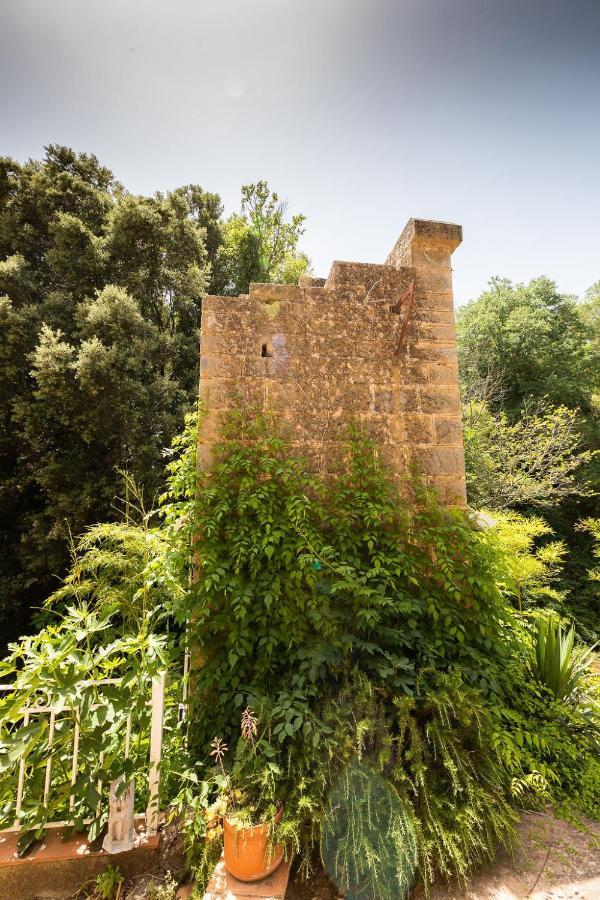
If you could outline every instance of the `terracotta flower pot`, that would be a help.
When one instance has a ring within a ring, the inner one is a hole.
[[[260,825],[249,827],[239,827],[225,817],[223,822],[224,828],[224,855],[225,865],[230,874],[239,880],[245,882],[252,882],[259,881],[267,877],[277,869],[283,858],[284,850],[281,845],[269,845],[270,824]],[[276,823],[280,821],[283,812],[280,808],[275,818]]]

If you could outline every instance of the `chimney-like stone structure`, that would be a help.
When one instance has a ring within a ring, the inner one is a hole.
[[[375,438],[382,458],[401,481],[413,465],[437,489],[442,504],[454,506],[466,505],[465,477],[452,287],[451,255],[462,240],[461,226],[411,218],[384,265],[334,261],[328,279],[305,279],[297,286],[252,283],[249,294],[236,297],[209,296],[204,299],[201,330],[200,395],[207,412],[199,438],[200,461],[208,460],[224,413],[235,402],[273,409],[289,428],[292,441],[318,471],[327,471],[330,460],[337,453],[350,420],[362,422]]]

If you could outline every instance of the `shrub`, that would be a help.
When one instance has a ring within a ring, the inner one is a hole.
[[[576,695],[581,689],[593,655],[591,650],[575,647],[575,632],[573,627],[566,630],[554,616],[538,617],[536,625],[535,661],[532,672],[539,682],[547,687],[557,700],[568,700]]]
[[[413,885],[417,863],[416,844],[412,819],[388,781],[363,764],[355,760],[344,767],[330,789],[321,838],[321,856],[332,879],[347,898],[367,898],[377,897],[383,900],[400,900],[408,895]]]
[[[150,712],[148,701],[151,679],[171,667],[176,653],[169,635],[164,599],[171,583],[163,568],[165,539],[150,523],[150,516],[139,502],[135,520],[132,494],[124,523],[95,526],[87,531],[73,551],[71,570],[62,587],[47,602],[53,620],[37,634],[9,645],[9,654],[0,663],[0,680],[14,689],[0,695],[0,826],[13,826],[15,813],[14,802],[20,761],[25,760],[27,789],[19,820],[22,831],[19,846],[21,852],[41,836],[48,821],[68,820],[78,832],[87,828],[91,841],[98,837],[107,820],[107,789],[116,778],[135,779],[139,802],[146,803]],[[176,681],[169,689],[166,722],[165,747],[171,765],[181,761],[181,739],[173,721],[180,687]],[[52,744],[52,776],[47,804],[43,800],[49,740],[49,714],[32,714],[28,723],[23,721],[22,707],[54,705],[57,709]],[[71,765],[75,720],[79,723],[78,765],[75,782],[71,785]],[[133,738],[127,759],[124,754],[124,734],[131,716]],[[169,764],[163,766],[162,793],[168,790]],[[101,684],[104,679],[116,679],[119,683]]]
[[[395,798],[395,818],[407,816],[411,827],[395,824],[391,846],[399,862],[397,872],[403,876],[396,884],[389,882],[390,896],[400,896],[400,889],[407,882],[411,849],[410,831],[414,833],[419,872],[427,888],[437,875],[464,878],[474,866],[492,859],[497,843],[511,845],[515,815],[506,799],[508,779],[493,750],[493,721],[478,692],[464,685],[459,674],[445,675],[425,670],[419,677],[414,696],[399,695],[355,672],[337,698],[331,702],[326,719],[333,727],[328,743],[332,768],[349,788],[355,759],[386,784]],[[352,832],[353,840],[372,841],[368,822],[371,813],[365,796],[354,815],[354,823],[364,821],[365,835],[359,829]],[[381,896],[374,888],[377,873],[373,864],[371,896]],[[329,807],[324,813],[324,829],[328,829]],[[368,855],[362,854],[364,869]]]
[[[597,704],[579,705],[555,699],[548,689],[527,677],[526,672],[520,665],[513,674],[510,690],[502,703],[493,709],[497,722],[494,738],[494,749],[500,763],[512,778],[511,790],[515,804],[537,806],[552,802],[558,811],[576,818],[582,812],[595,819],[600,818],[600,717]]]
[[[235,411],[227,422],[211,469],[197,473],[195,421],[189,420],[169,466],[169,491],[161,501],[162,527],[150,526],[150,514],[120,527],[100,527],[86,536],[58,599],[73,604],[63,626],[16,647],[6,670],[24,685],[34,672],[38,689],[66,681],[62,661],[55,665],[57,649],[81,663],[66,679],[71,691],[85,672],[124,674],[126,688],[142,696],[134,678],[177,657],[171,618],[188,627],[195,653],[187,764],[176,727],[166,744],[161,781],[172,791],[175,770],[182,786],[172,808],[184,826],[187,855],[199,884],[205,883],[221,848],[222,793],[235,791],[239,815],[269,812],[284,799],[285,813],[272,838],[301,854],[305,868],[317,846],[339,884],[352,896],[402,897],[411,883],[414,860],[426,889],[437,876],[465,878],[473,867],[492,858],[497,844],[511,844],[516,804],[550,799],[565,806],[570,796],[590,815],[600,814],[599,714],[597,706],[567,701],[530,677],[533,647],[530,616],[513,610],[516,581],[529,607],[548,589],[554,561],[545,557],[530,566],[531,530],[508,542],[497,530],[474,530],[465,512],[443,509],[416,478],[410,486],[416,501],[409,509],[386,473],[368,436],[352,428],[334,474],[317,478],[292,450],[270,416]],[[251,707],[262,750],[248,759],[249,744],[239,730],[240,713]],[[215,736],[228,743],[234,776],[207,762]],[[33,766],[45,736],[40,732],[26,750]],[[126,714],[128,697],[119,693],[115,721]],[[75,807],[84,815],[87,781]],[[16,709],[0,711],[10,730]],[[86,627],[74,628],[74,617],[86,615]],[[91,766],[90,785],[100,776]]]
[[[494,523],[490,535],[497,554],[496,582],[504,594],[520,611],[549,606],[560,608],[565,595],[555,587],[566,553],[566,547],[563,541],[549,540],[553,533],[549,525],[539,516],[527,516],[511,511],[501,513],[495,512],[491,513]]]
[[[474,531],[464,513],[440,508],[418,483],[419,509],[408,511],[377,459],[374,446],[363,434],[352,434],[336,477],[325,481],[309,473],[303,460],[295,458],[269,417],[249,418],[237,412],[226,425],[224,439],[215,449],[215,467],[201,476],[195,494],[196,472],[190,453],[183,453],[187,479],[180,468],[176,475],[181,504],[171,502],[168,513],[175,546],[175,565],[181,566],[182,528],[196,533],[193,551],[199,560],[198,577],[178,615],[193,622],[192,637],[201,663],[196,674],[195,738],[204,756],[215,733],[227,740],[236,733],[239,713],[258,696],[272,696],[275,684],[308,701],[321,695],[324,682],[334,690],[342,668],[354,666],[399,693],[413,694],[418,671],[424,668],[460,669],[466,680],[489,694],[497,689],[496,669],[508,655],[501,630],[509,612],[489,570],[492,546],[484,533]],[[305,724],[301,713],[285,723],[285,736],[292,737]]]
[[[328,819],[328,800],[333,783],[350,791],[362,777],[354,766],[362,753],[369,767],[401,801],[414,829],[421,877],[429,884],[436,873],[465,875],[473,865],[492,856],[496,840],[510,841],[514,816],[505,798],[509,779],[492,754],[492,720],[481,698],[493,702],[501,692],[500,673],[510,657],[505,637],[512,615],[494,580],[495,549],[487,534],[473,529],[465,513],[441,508],[417,479],[412,486],[418,505],[407,509],[377,457],[375,447],[365,434],[353,429],[332,478],[319,478],[295,455],[270,416],[235,412],[224,426],[223,438],[214,451],[214,466],[197,476],[192,423],[179,447],[180,458],[173,465],[165,515],[172,543],[172,566],[186,578],[196,557],[198,575],[178,613],[181,620],[190,619],[197,661],[191,734],[197,756],[206,759],[210,742],[218,734],[235,753],[241,709],[249,705],[267,717],[272,741],[279,756],[287,813],[276,838],[307,852],[341,824]],[[347,691],[351,672],[366,697],[381,698],[381,728],[361,725],[368,737],[363,749],[343,729],[364,719],[357,691]],[[340,877],[365,884],[377,874],[367,861],[381,853],[368,835],[362,835],[371,852],[353,870],[346,853]],[[364,818],[354,810],[341,820],[348,824]],[[388,803],[388,827],[399,835],[391,809]],[[389,859],[401,859],[400,844]],[[402,880],[389,890],[403,891]]]

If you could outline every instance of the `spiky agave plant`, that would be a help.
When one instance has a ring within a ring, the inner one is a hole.
[[[584,649],[575,646],[575,632],[573,626],[566,629],[554,615],[537,619],[536,634],[535,657],[533,671],[536,680],[547,687],[558,700],[567,700],[573,697],[582,689],[584,679],[589,670],[594,648]]]

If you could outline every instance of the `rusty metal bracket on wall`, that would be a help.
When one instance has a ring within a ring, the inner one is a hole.
[[[413,280],[408,287],[406,291],[391,308],[391,312],[400,314],[403,306],[406,305],[406,309],[404,315],[399,338],[394,354],[396,356],[398,356],[405,342],[414,304],[414,299],[415,281]]]

